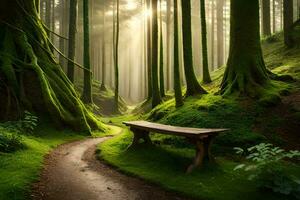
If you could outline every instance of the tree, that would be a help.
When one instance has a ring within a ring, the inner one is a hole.
[[[84,73],[84,83],[83,90],[82,99],[84,103],[89,104],[93,102],[92,99],[92,76],[90,60],[90,37],[89,32],[90,34],[89,27],[89,0],[83,0],[83,24],[84,31],[83,29],[84,39],[84,67],[90,71],[85,70]]]
[[[175,97],[176,107],[179,107],[183,105],[182,92],[179,66],[179,47],[178,40],[179,42],[178,31],[178,4],[177,0],[174,0],[174,85]]]
[[[72,60],[76,59],[75,58],[75,53],[76,39],[77,21],[77,0],[70,0],[70,7],[69,27],[69,37],[68,54],[68,58]],[[74,81],[74,63],[70,61],[68,61],[67,73],[68,77],[73,84]]]
[[[172,86],[171,81],[171,58],[170,54],[171,50],[171,43],[170,39],[171,33],[171,1],[167,0],[166,2],[167,10],[167,14],[166,12],[167,17],[166,22],[166,41],[166,62],[167,80],[167,84],[166,88],[169,89],[171,89]]]
[[[261,0],[262,6],[262,34],[265,36],[270,36],[271,34],[271,15],[270,17],[271,13],[270,0],[263,0],[262,2]]]
[[[116,19],[116,24],[115,46],[115,89],[114,100],[114,104],[115,108],[114,109],[116,113],[119,109],[119,18],[120,8],[120,4],[119,0],[116,0],[117,3],[116,8],[117,9],[116,14],[117,14]],[[115,27],[115,24],[114,25]]]
[[[201,23],[201,27],[202,45],[202,56],[203,74],[203,82],[206,83],[210,83],[211,81],[210,72],[209,74],[208,57],[207,40],[207,30],[206,19],[206,15],[205,0],[200,0],[200,6],[201,12],[200,10]]]
[[[162,0],[160,0],[160,61],[159,67],[160,71],[160,93],[161,97],[165,97],[165,93],[164,74],[164,56],[163,33],[163,28],[162,11]]]
[[[160,104],[161,102],[161,96],[159,90],[158,70],[158,11],[157,13],[158,5],[158,0],[152,0],[152,68],[151,66],[152,75],[151,73],[152,79],[152,106],[153,108]]]
[[[58,126],[64,127],[67,126],[76,130],[85,131],[90,132],[91,129],[103,127],[87,110],[79,98],[71,83],[65,75],[60,66],[56,63],[55,58],[50,48],[51,44],[42,23],[39,19],[38,8],[39,0],[2,0],[0,10],[0,103],[0,111],[5,114],[0,116],[11,119],[18,119],[23,110],[28,110],[34,112],[39,116],[47,116]]]
[[[195,74],[193,65],[192,48],[192,38],[191,17],[191,4],[190,0],[184,0],[186,1],[181,1],[182,15],[182,24],[183,44],[184,64],[185,74],[187,86],[187,89],[186,96],[192,96],[200,94],[205,94],[206,92],[200,85],[197,79]]]
[[[151,38],[151,18],[150,14],[147,14],[147,66],[148,90],[148,100],[151,100],[152,96],[152,77],[151,73],[152,59],[152,54],[151,49],[152,51]],[[148,11],[150,11],[151,7],[151,0],[146,0],[146,6]]]
[[[291,29],[293,25],[293,0],[285,0],[283,1],[284,23],[284,42],[287,47],[293,47],[293,43],[292,39],[290,35]]]
[[[231,0],[231,17],[230,40],[230,51],[226,69],[221,86],[221,94],[229,94],[235,92],[252,96],[256,96],[260,93],[260,89],[269,81],[268,73],[263,59],[260,41],[259,14],[259,0]]]
[[[106,38],[106,32],[105,34],[106,29],[106,25],[105,20],[106,20],[105,11],[106,13],[105,8],[105,6],[103,6],[103,16],[102,27],[103,25],[102,30],[103,28],[102,33],[102,79],[101,77],[102,81],[100,90],[102,91],[106,91],[107,90],[105,85],[106,79],[106,40],[105,42]]]
[[[217,0],[217,30],[218,54],[218,64],[217,62],[218,67],[222,66],[224,63],[224,0]]]

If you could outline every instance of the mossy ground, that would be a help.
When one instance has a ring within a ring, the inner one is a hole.
[[[107,116],[117,115],[126,113],[128,110],[128,108],[124,99],[120,97],[119,100],[119,112],[114,111],[114,103],[115,105],[114,96],[114,91],[110,88],[106,86],[104,91],[103,89],[102,91],[101,84],[98,82],[94,81],[93,84],[92,94],[93,98],[93,105],[88,105],[89,109],[93,111],[93,113],[100,115]],[[83,89],[83,85],[82,81],[79,80],[75,85],[79,94],[81,94]]]
[[[267,66],[275,73],[292,75],[297,81],[288,83],[289,82],[272,81],[262,98],[258,100],[237,96],[223,97],[218,94],[220,84],[224,71],[224,67],[212,73],[213,83],[204,86],[211,94],[185,99],[185,105],[179,108],[175,108],[175,100],[166,101],[146,115],[121,117],[106,120],[121,126],[122,121],[141,119],[145,119],[161,123],[182,126],[208,128],[230,128],[229,132],[218,137],[213,146],[213,152],[217,157],[217,165],[209,165],[188,175],[184,173],[184,169],[191,161],[194,155],[193,147],[182,138],[156,134],[150,135],[155,145],[154,147],[147,147],[136,150],[126,150],[132,139],[132,134],[126,128],[123,134],[102,144],[99,148],[99,156],[118,169],[126,173],[137,176],[160,185],[167,189],[182,193],[188,196],[203,199],[235,200],[240,199],[293,199],[266,191],[258,190],[255,183],[248,182],[244,174],[232,170],[241,160],[237,159],[233,152],[233,147],[248,147],[263,142],[270,142],[283,147],[293,149],[299,149],[299,119],[299,100],[297,96],[299,92],[299,77],[300,49],[285,49],[279,34],[274,41],[263,41],[264,52]],[[300,173],[299,166],[289,165],[298,173]]]

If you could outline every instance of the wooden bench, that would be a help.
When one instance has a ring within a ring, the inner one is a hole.
[[[130,147],[133,147],[140,143],[141,138],[146,144],[152,144],[149,134],[150,132],[178,136],[186,137],[188,140],[190,142],[196,146],[196,155],[193,162],[187,169],[187,173],[191,172],[196,168],[202,166],[205,159],[213,163],[214,159],[211,153],[211,146],[214,138],[219,134],[229,130],[230,129],[207,129],[193,128],[172,126],[155,123],[144,121],[132,121],[130,122],[123,122],[126,126],[130,127],[130,129],[134,134],[133,142]]]

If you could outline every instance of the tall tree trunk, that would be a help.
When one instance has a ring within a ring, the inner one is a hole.
[[[273,26],[273,33],[277,32],[276,31],[276,1],[274,0],[272,0],[272,6],[273,12],[272,16]]]
[[[66,26],[65,18],[65,14],[64,14],[66,10],[65,7],[65,2],[64,0],[60,0],[59,3],[60,12],[59,29],[59,34],[63,36],[65,32],[65,24]],[[62,52],[66,51],[65,50],[65,39],[63,38],[59,38],[59,50]],[[65,62],[65,58],[61,55],[59,55],[59,62],[62,67],[63,67]]]
[[[187,89],[186,96],[192,96],[200,94],[204,94],[207,93],[200,85],[197,79],[195,74],[193,65],[192,38],[191,17],[191,1],[189,0],[185,0],[187,1],[181,1],[182,13],[182,30],[183,36],[184,64],[185,74],[187,85]]]
[[[46,116],[51,119],[56,124],[62,127],[69,127],[77,130],[90,132],[91,128],[104,127],[87,110],[84,105],[80,100],[76,92],[68,79],[60,67],[56,62],[50,47],[51,45],[46,32],[38,18],[37,7],[37,1],[33,0],[5,0],[1,2],[0,13],[0,44],[0,83],[0,111],[6,115],[0,115],[6,117],[14,115],[16,119],[23,110],[27,110],[35,112],[40,116]]]
[[[265,36],[270,36],[271,34],[271,23],[270,10],[271,12],[270,7],[271,9],[270,4],[270,0],[263,0],[261,1],[262,3],[262,34]]]
[[[90,60],[90,39],[89,20],[89,0],[83,0],[83,12],[84,40],[84,67],[90,71],[85,70],[84,73],[84,84],[82,98],[84,103],[89,104],[93,102],[92,99],[92,76]]]
[[[47,27],[47,28],[51,28],[51,0],[46,0],[45,3],[46,3],[45,14],[45,23]]]
[[[284,19],[284,42],[287,47],[293,47],[293,43],[291,38],[290,36],[290,32],[293,25],[293,0],[285,0],[283,1]]]
[[[106,85],[105,87],[106,79],[106,22],[105,24],[106,17],[105,12],[106,14],[105,6],[103,6],[103,16],[102,27],[103,25],[102,32],[102,79],[101,77],[102,81],[101,86],[101,91],[106,91]]]
[[[217,0],[217,30],[218,54],[218,64],[217,62],[218,67],[222,66],[224,63],[224,0]]]
[[[174,57],[173,55],[174,61],[174,85],[175,97],[176,107],[179,107],[183,105],[182,93],[181,82],[180,73],[179,66],[180,68],[179,61],[179,46],[178,27],[178,4],[177,0],[174,0]]]
[[[68,54],[68,58],[72,60],[76,59],[75,58],[76,36],[77,26],[77,0],[70,0],[70,8],[69,14],[70,12],[69,23],[69,37]],[[68,61],[67,74],[68,77],[73,84],[74,82],[74,63],[70,61]]]
[[[171,2],[170,0],[166,0],[167,12],[166,29],[167,27],[166,40],[167,47],[166,56],[166,61],[167,79],[167,83],[166,87],[168,90],[171,89],[172,86],[171,81],[171,64],[170,60],[171,58],[170,54],[171,48],[171,43],[170,39],[171,33]]]
[[[201,24],[201,28],[202,46],[202,56],[203,74],[203,82],[206,83],[210,83],[211,81],[210,72],[209,74],[208,57],[207,40],[207,32],[206,15],[205,0],[200,0],[200,10]]]
[[[214,5],[215,1],[216,0],[211,0],[211,70],[213,70],[215,65],[215,3]]]
[[[152,74],[152,106],[153,108],[160,104],[161,102],[161,97],[159,88],[158,71],[158,0],[152,0],[152,66],[151,70]]]
[[[162,0],[160,0],[160,60],[159,58],[160,63],[159,67],[160,71],[160,93],[161,97],[165,97],[165,89],[164,68],[164,49],[163,32],[163,28],[162,11]]]
[[[152,46],[151,41],[152,43],[151,28],[151,20],[152,16],[148,13],[151,9],[151,0],[146,0],[147,8],[147,66],[148,84],[148,99],[149,101],[152,97],[152,76],[151,74],[152,72],[151,68],[152,64]]]
[[[116,15],[117,13],[116,20],[116,33],[115,40],[116,38],[115,45],[115,92],[114,103],[115,109],[114,107],[115,112],[118,112],[119,110],[119,22],[120,8],[120,4],[119,0],[117,0],[116,10],[117,8]]]
[[[221,86],[221,90],[222,94],[229,94],[235,92],[252,96],[254,97],[258,95],[261,87],[269,81],[268,73],[263,59],[260,41],[259,14],[259,0],[231,0],[231,17],[230,40],[230,52],[226,70],[223,79]]]

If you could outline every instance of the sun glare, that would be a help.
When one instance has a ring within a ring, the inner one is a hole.
[[[127,10],[134,10],[138,7],[137,6],[136,2],[134,2],[131,0],[132,1],[128,1],[126,7]]]

